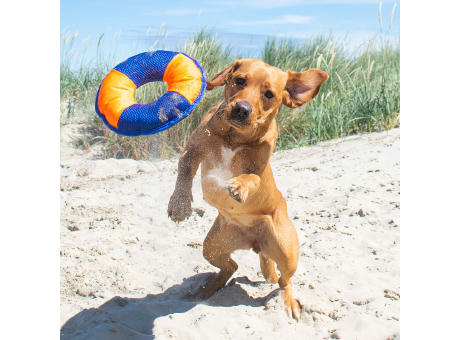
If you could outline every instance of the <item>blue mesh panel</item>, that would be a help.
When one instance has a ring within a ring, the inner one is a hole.
[[[191,111],[191,106],[183,96],[174,92],[168,91],[155,102],[146,104],[134,104],[124,110],[119,119],[117,132],[129,136],[145,135],[155,133],[167,129],[188,115]]]
[[[145,52],[134,56],[117,65],[114,69],[125,74],[127,76],[134,82],[137,87],[141,86],[149,82],[156,81],[162,81],[164,73],[168,64],[177,53],[178,52],[159,50],[154,52]]]

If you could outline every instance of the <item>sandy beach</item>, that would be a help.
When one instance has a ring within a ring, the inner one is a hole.
[[[127,159],[98,159],[98,150],[84,151],[73,148],[70,141],[78,129],[78,125],[65,125],[61,132],[61,339],[333,339],[399,339],[400,295],[399,267],[400,249],[400,198],[399,129],[356,136],[274,153],[271,162],[277,184],[287,201],[289,215],[295,226],[300,240],[300,257],[297,271],[293,278],[293,292],[303,305],[300,322],[287,318],[277,285],[266,283],[260,271],[258,255],[250,251],[238,251],[232,256],[240,267],[227,285],[208,300],[199,302],[187,298],[217,270],[202,257],[202,243],[217,214],[217,210],[203,201],[199,173],[195,179],[193,189],[193,214],[189,219],[176,224],[167,217],[167,205],[174,188],[177,171],[177,160],[138,161]]]

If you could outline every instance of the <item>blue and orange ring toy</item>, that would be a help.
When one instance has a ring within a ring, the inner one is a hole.
[[[108,128],[119,134],[127,136],[135,136],[153,134],[166,129],[177,123],[189,115],[201,99],[204,93],[206,85],[206,73],[196,60],[183,53],[160,50],[153,52],[145,52],[129,58],[112,69],[104,79],[101,84],[96,95],[95,110]],[[151,81],[165,81],[168,85],[168,91],[154,102],[146,104],[137,104],[134,95],[137,88]]]

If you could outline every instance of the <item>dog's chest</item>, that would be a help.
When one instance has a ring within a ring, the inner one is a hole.
[[[236,156],[239,151],[241,151],[241,148],[232,149],[222,146],[220,150],[216,150],[207,155],[203,165],[202,166],[202,182],[205,182],[209,185],[225,188],[228,180],[237,175],[236,173],[241,167],[239,163],[241,163],[239,157]]]
[[[201,177],[203,196],[206,201],[217,208],[225,207],[229,205],[234,205],[235,201],[230,197],[226,189],[228,180],[241,174],[243,167],[243,160],[241,154],[242,148],[231,149],[225,147],[221,147],[207,154],[201,165]]]

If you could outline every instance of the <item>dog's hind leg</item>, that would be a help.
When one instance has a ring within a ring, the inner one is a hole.
[[[293,317],[298,321],[300,317],[300,303],[292,295],[292,289],[291,278],[294,274],[297,268],[299,249],[299,243],[296,231],[292,223],[287,216],[286,209],[282,209],[278,208],[273,218],[267,218],[264,222],[265,227],[263,228],[264,232],[263,238],[265,241],[262,246],[261,251],[276,262],[277,267],[281,274],[279,278],[278,283],[281,289],[283,299],[288,315]]]
[[[263,275],[267,282],[272,283],[277,283],[279,279],[275,269],[275,265],[274,261],[267,256],[261,252],[260,251],[259,255],[261,271]]]
[[[212,227],[208,233],[203,244],[203,254],[207,261],[220,269],[217,278],[207,283],[201,287],[196,296],[198,299],[207,299],[219,289],[223,287],[237,269],[239,267],[234,260],[230,256],[233,251],[239,249],[250,249],[250,243],[239,230],[237,226],[228,224],[220,214],[216,219]]]

